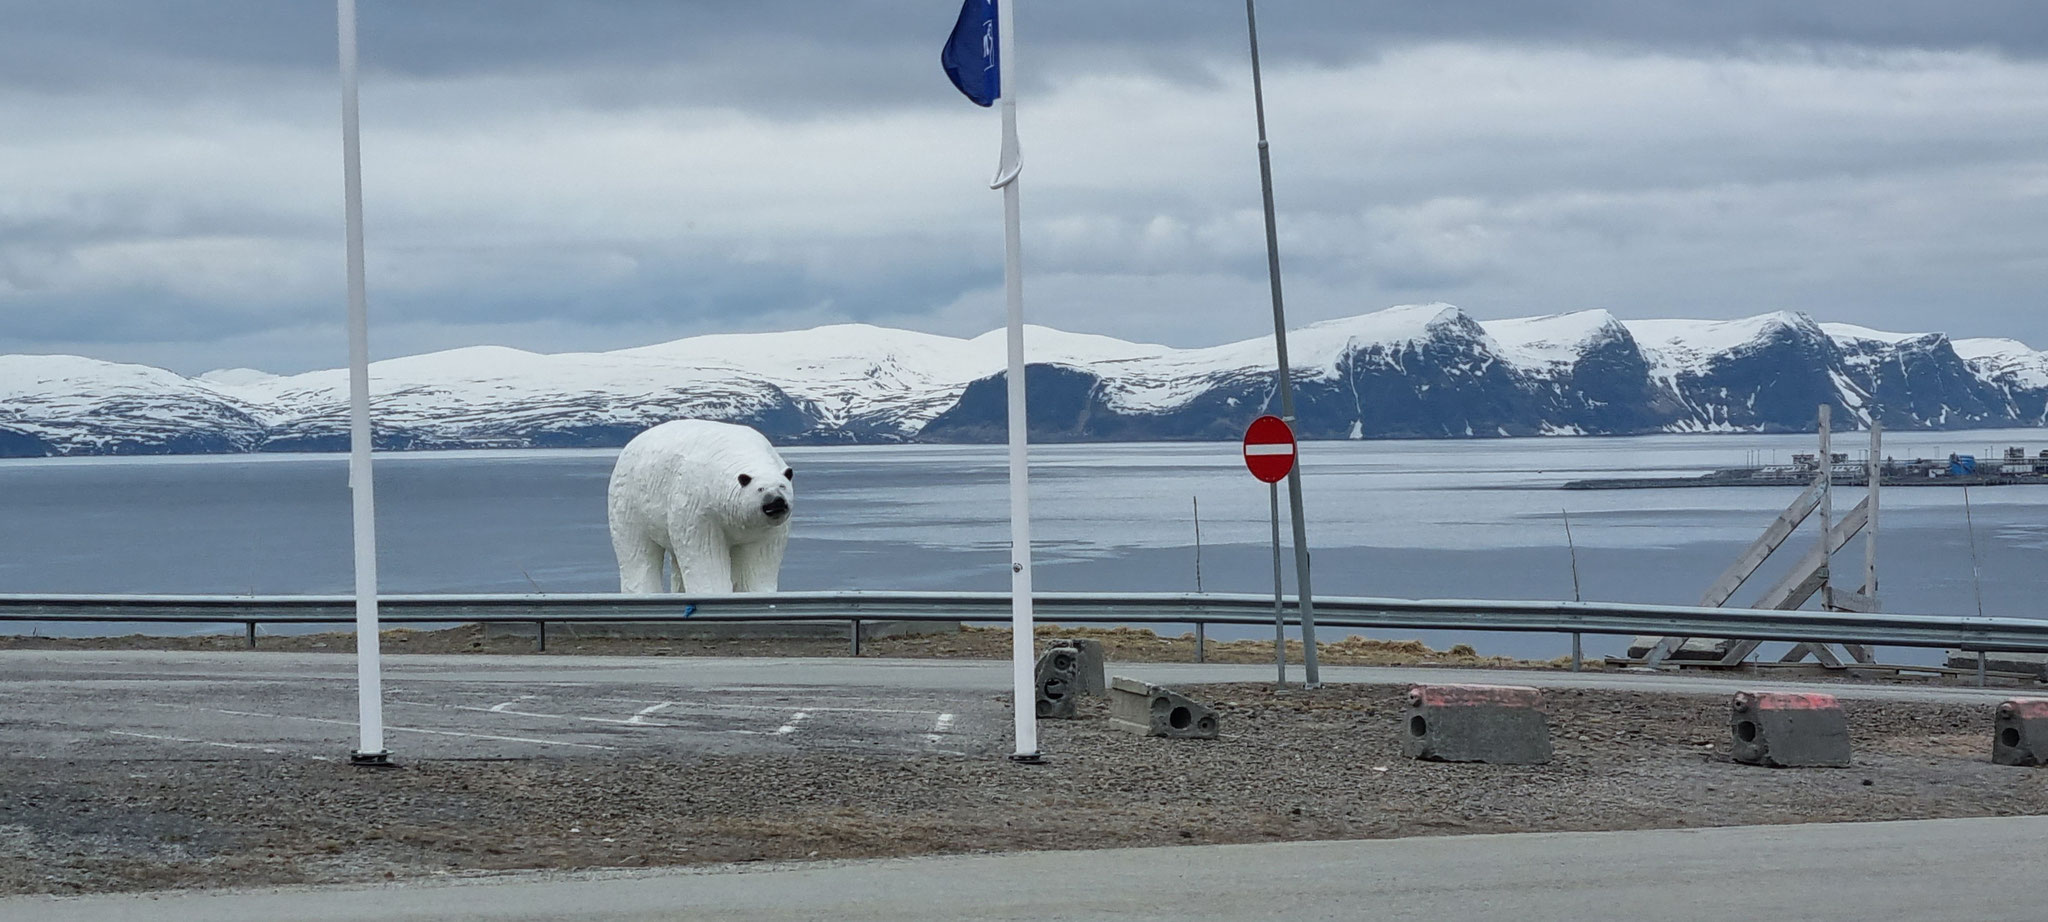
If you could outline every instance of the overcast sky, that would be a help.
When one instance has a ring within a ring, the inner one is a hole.
[[[1294,324],[1441,299],[1487,319],[1603,307],[1623,317],[1736,317],[1783,308],[1886,329],[2019,338],[2048,349],[2048,21],[2034,0],[1892,3],[1875,0],[1582,0],[1568,3],[1267,0],[1260,21],[1288,308]],[[373,353],[385,357],[488,342],[544,351],[615,349],[705,332],[788,329],[851,320],[969,336],[1001,325],[1001,201],[986,185],[995,165],[998,117],[955,93],[936,62],[958,0],[679,2],[362,0],[362,116]],[[322,0],[0,0],[0,352],[68,352],[195,372],[237,365],[287,373],[346,362],[335,11]],[[1231,0],[1017,0],[1027,310],[1034,323],[1176,345],[1209,345],[1271,330],[1243,6]]]

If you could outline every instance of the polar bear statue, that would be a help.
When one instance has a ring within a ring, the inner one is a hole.
[[[665,564],[673,564],[673,592],[705,593],[775,591],[787,541],[793,498],[793,471],[764,436],[747,426],[695,419],[673,421],[654,426],[630,440],[618,458],[609,483],[607,507],[612,540],[624,593],[662,593]]]

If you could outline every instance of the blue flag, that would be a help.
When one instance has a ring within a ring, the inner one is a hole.
[[[998,47],[999,43],[996,0],[965,0],[958,20],[940,56],[942,66],[954,85],[973,102],[984,107],[991,106],[1001,93]]]

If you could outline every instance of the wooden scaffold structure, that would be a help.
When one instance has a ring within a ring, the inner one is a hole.
[[[1813,481],[1707,589],[1698,604],[1703,607],[1722,607],[1793,535],[1803,523],[1818,514],[1818,535],[1808,551],[1749,607],[1761,609],[1796,610],[1818,594],[1825,610],[1878,613],[1877,547],[1880,491],[1882,478],[1881,427],[1874,415],[1869,424],[1870,448],[1865,470],[1866,496],[1837,521],[1832,495],[1840,457],[1832,452],[1830,405],[1818,406],[1818,445]],[[1652,668],[1665,664],[1725,668],[1742,665],[1763,641],[1725,638],[1637,637],[1627,655]],[[1876,663],[1871,648],[1860,644],[1843,644],[1839,653],[1830,643],[1804,642],[1795,644],[1778,662],[1795,664],[1810,656],[1826,667]],[[1864,562],[1861,584],[1855,588],[1840,588],[1833,579],[1831,558],[1860,533],[1864,538]]]

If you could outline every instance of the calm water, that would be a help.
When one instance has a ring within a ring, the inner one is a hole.
[[[1688,604],[1797,491],[1753,488],[1563,492],[1556,485],[1584,476],[1692,472],[1812,450],[1811,436],[1662,436],[1637,438],[1312,443],[1302,449],[1317,594],[1416,597],[1571,598],[1574,593],[1563,516],[1569,512],[1583,598]],[[352,586],[345,458],[339,454],[0,460],[0,593],[341,593]],[[1213,591],[1271,591],[1266,489],[1242,470],[1235,443],[1048,446],[1033,449],[1033,508],[1038,586],[1048,590],[1188,590],[1196,587],[1195,502],[1200,501],[1201,587]],[[380,568],[386,592],[604,591],[617,588],[602,502],[613,450],[400,453],[378,457]],[[1006,457],[1001,446],[876,446],[785,449],[800,474],[795,529],[783,576],[784,588],[1007,589]],[[1887,490],[1882,514],[1881,593],[1889,610],[1973,614],[1979,588],[1985,615],[2041,617],[2048,590],[2048,488],[2008,487],[1969,490],[1980,585],[1973,587],[1971,546],[1961,489]],[[2048,431],[1904,434],[1888,439],[1885,453],[1902,458],[1962,451],[1993,456],[2006,444],[2048,447]],[[1555,638],[1424,636],[1436,643],[1476,639],[1484,649],[1532,655],[1562,652]],[[1861,542],[1837,558],[1838,571],[1861,573]],[[1747,603],[1777,572],[1767,569],[1737,601]],[[1860,491],[1842,489],[1837,505],[1846,511]],[[1863,445],[1852,433],[1837,448]]]

